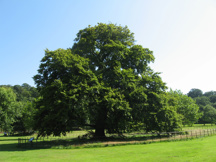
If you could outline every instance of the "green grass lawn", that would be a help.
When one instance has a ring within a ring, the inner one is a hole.
[[[213,124],[204,124],[206,125],[202,124],[195,124],[192,126],[187,126],[183,127],[183,130],[188,130],[201,129],[209,129],[216,128],[216,125],[215,124],[211,125]]]
[[[17,137],[6,137],[0,136],[0,162],[9,161],[162,161],[166,162],[169,161],[173,162],[186,161],[195,161],[193,162],[202,161],[216,161],[216,136],[205,137],[186,141],[166,142],[147,144],[132,145],[118,146],[114,146],[95,148],[68,149],[39,149],[33,150],[23,149],[17,148]]]

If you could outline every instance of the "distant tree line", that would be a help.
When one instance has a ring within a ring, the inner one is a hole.
[[[23,134],[28,133],[33,131],[33,123],[34,125],[33,117],[35,110],[35,99],[39,97],[39,94],[36,88],[31,86],[26,83],[23,83],[25,84],[12,86],[10,85],[0,85],[0,129],[8,133],[21,133]]]
[[[202,124],[211,123],[211,124],[215,124],[216,122],[216,91],[211,91],[203,93],[200,89],[196,89],[194,88],[189,91],[187,95],[192,98],[193,98],[196,103],[199,107],[200,114],[201,113],[202,113],[202,117],[200,118],[198,122]]]
[[[8,85],[0,85],[0,120],[0,129],[8,133],[12,134],[17,133],[24,134],[33,132],[37,126],[38,122],[41,121],[41,118],[37,116],[37,110],[36,105],[40,100],[41,97],[38,92],[36,88],[24,83],[25,84],[12,86]],[[158,113],[152,114],[159,120],[152,127],[148,126],[148,130],[146,130],[146,126],[141,123],[132,124],[130,130],[137,130],[156,131],[160,132],[165,131],[171,131],[181,129],[182,125],[192,125],[197,122],[201,115],[199,108],[191,98],[185,95],[181,91],[177,91],[169,90],[171,91],[162,93],[159,97],[161,109]],[[63,116],[55,116],[56,122],[60,122],[64,116],[61,114]],[[72,130],[74,126],[84,126],[86,125],[81,125],[71,125],[68,130]],[[49,118],[53,118],[53,116],[46,116]],[[49,124],[50,126],[54,123],[50,122]],[[68,103],[68,108],[70,107],[70,103]],[[142,114],[138,114],[142,118]],[[46,123],[41,123],[42,125]],[[51,96],[51,100],[53,99]]]

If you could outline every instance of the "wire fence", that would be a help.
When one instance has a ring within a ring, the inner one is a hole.
[[[153,142],[168,141],[183,140],[202,137],[215,135],[216,133],[216,128],[213,128],[209,129],[202,129],[190,130],[179,132],[175,132],[153,133],[127,133],[123,134],[120,138],[118,135],[114,134],[107,134],[106,137],[108,138],[98,138],[96,139],[88,137],[83,133],[79,134],[73,134],[69,136],[63,137],[42,137],[38,138],[34,137],[22,138],[18,138],[18,147],[23,148],[27,148],[31,149],[38,148],[46,148],[57,147],[61,146],[66,147],[70,146],[71,148],[73,147],[97,145],[114,145],[132,143],[144,143]]]

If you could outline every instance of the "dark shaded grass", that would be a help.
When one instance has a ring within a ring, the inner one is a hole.
[[[134,136],[127,137],[125,136],[114,136],[102,138],[95,138],[85,139],[73,138],[61,139],[43,138],[40,140],[35,140],[34,139],[32,143],[27,140],[29,139],[26,139],[25,143],[20,144],[22,145],[17,145],[22,148],[33,149],[39,149],[58,148],[77,148],[102,147],[120,145],[134,144],[137,143],[141,144],[145,144],[153,142],[158,142],[162,140],[165,141],[170,141],[169,137],[173,137],[167,134],[159,135],[155,135],[151,136],[148,134],[144,136],[140,134],[134,134]]]

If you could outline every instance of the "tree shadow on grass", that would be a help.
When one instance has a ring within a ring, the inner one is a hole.
[[[22,148],[28,149],[40,149],[59,148],[76,148],[95,147],[101,147],[111,145],[116,145],[126,143],[124,144],[135,143],[140,143],[153,139],[160,138],[157,136],[150,136],[146,137],[112,137],[100,138],[80,139],[76,138],[66,139],[48,140],[45,139],[43,142],[43,140],[39,141],[35,139],[32,143],[29,142],[23,143],[19,146]]]
[[[161,137],[155,136],[149,136],[139,137],[135,136],[129,137],[121,136],[123,137],[115,137],[97,138],[84,139],[74,138],[52,139],[38,140],[34,139],[32,143],[27,140],[25,142],[21,143],[18,144],[18,139],[3,139],[2,141],[6,142],[7,141],[14,141],[14,143],[8,144],[1,144],[0,149],[0,151],[24,151],[41,149],[60,148],[74,148],[97,147],[101,147],[105,146],[112,145],[135,143],[140,143],[151,140],[155,139],[159,139]]]
[[[14,151],[26,151],[30,149],[24,148],[19,148],[17,147],[17,143],[13,143],[11,144],[1,144],[0,147],[0,152],[3,151],[9,151],[7,152]]]
[[[0,135],[0,152],[3,151],[26,151],[30,149],[23,148],[19,148],[17,147],[18,145],[18,138],[19,138],[21,137],[11,136],[6,136]]]
[[[17,141],[17,139],[1,139],[0,137],[0,141]]]

